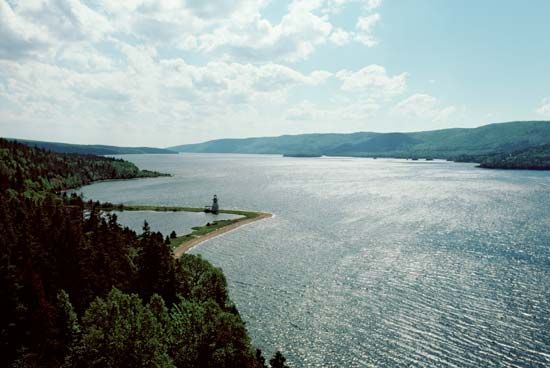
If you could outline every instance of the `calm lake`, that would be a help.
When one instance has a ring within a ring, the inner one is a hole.
[[[290,158],[256,155],[181,154],[177,155],[121,155],[141,168],[171,173],[174,177],[98,183],[81,189],[86,198],[115,203],[202,206],[209,204],[212,194],[218,194],[222,208],[261,210],[273,213],[274,218],[255,223],[211,240],[192,250],[223,269],[227,277],[231,295],[246,322],[254,344],[270,355],[276,349],[282,350],[292,367],[418,367],[550,367],[550,172],[482,170],[471,164],[394,160],[342,158]]]

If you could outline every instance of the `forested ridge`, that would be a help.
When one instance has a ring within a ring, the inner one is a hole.
[[[36,193],[74,188],[88,184],[94,181],[110,179],[125,179],[149,177],[165,176],[166,174],[140,169],[132,163],[121,159],[91,155],[57,153],[0,138],[0,188],[3,192],[9,189],[21,192]]]
[[[99,203],[85,202],[76,195],[56,194],[54,190],[65,189],[95,180],[131,177],[137,172],[124,161],[86,156],[62,155],[1,140],[0,245],[0,366],[12,367],[267,367],[260,351],[253,349],[243,321],[228,295],[226,281],[222,271],[198,256],[188,255],[175,259],[162,234],[153,232],[145,223],[142,235],[119,225],[116,216],[101,214]],[[286,367],[285,358],[278,352],[270,361],[271,367]]]
[[[244,153],[280,154],[292,156],[318,156],[322,155],[333,156],[413,158],[433,158],[453,160],[458,157],[468,157],[476,162],[487,159],[485,167],[506,168],[530,168],[549,169],[548,164],[540,162],[540,150],[546,145],[550,145],[550,121],[518,121],[503,123],[491,124],[474,128],[458,128],[418,132],[401,132],[385,133],[363,132],[344,134],[331,133],[319,134],[286,135],[277,137],[266,137],[239,139],[223,139],[172,147],[169,148],[179,152]],[[534,151],[513,158],[509,157],[530,149]]]

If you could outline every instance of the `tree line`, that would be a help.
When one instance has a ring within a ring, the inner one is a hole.
[[[241,317],[228,295],[226,280],[221,270],[200,257],[186,254],[178,259],[174,258],[161,233],[152,231],[145,222],[141,235],[118,224],[116,216],[102,213],[99,203],[85,202],[77,195],[55,194],[54,189],[66,189],[74,176],[83,182],[92,178],[112,179],[124,174],[125,161],[87,156],[57,154],[1,140],[2,189],[0,196],[0,364],[9,367],[268,367],[261,351],[253,348]],[[274,368],[286,368],[285,357],[277,351],[268,363]],[[76,161],[91,170],[62,171],[75,168]]]

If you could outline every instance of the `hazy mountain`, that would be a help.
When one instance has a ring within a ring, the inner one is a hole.
[[[210,141],[203,143],[177,146],[167,148],[179,152],[201,152],[224,153],[251,153],[274,154],[280,154],[296,152],[305,152],[309,153],[324,152],[331,148],[347,143],[355,144],[368,139],[373,136],[377,135],[377,133],[355,133],[351,134],[315,134],[293,135],[285,135],[277,137],[246,138],[244,139],[223,139]]]
[[[285,154],[315,154],[353,156],[371,156],[452,158],[461,155],[480,155],[494,153],[506,153],[550,143],[550,121],[522,121],[486,125],[476,128],[460,128],[408,133],[380,133],[364,132],[348,134],[319,134],[285,135],[278,137],[271,137],[236,139],[220,139],[197,144],[192,144],[170,147],[169,149],[180,152]]]
[[[103,145],[85,145],[38,141],[17,139],[12,139],[21,143],[49,150],[54,152],[65,153],[91,154],[98,155],[138,154],[176,154],[177,152],[162,148],[140,147],[122,147]]]

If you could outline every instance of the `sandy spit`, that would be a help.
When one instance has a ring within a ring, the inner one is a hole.
[[[221,228],[209,233],[202,236],[197,237],[184,242],[177,247],[174,251],[174,256],[178,258],[185,253],[194,247],[206,241],[219,236],[223,234],[248,224],[268,218],[271,218],[273,215],[269,213],[260,213],[260,215],[254,218],[245,218],[240,221],[234,223]]]

